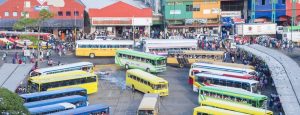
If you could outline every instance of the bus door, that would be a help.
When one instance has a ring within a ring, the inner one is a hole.
[[[183,68],[184,66],[189,64],[188,58],[190,57],[184,55],[182,56],[177,57],[177,61],[179,65],[180,68]]]

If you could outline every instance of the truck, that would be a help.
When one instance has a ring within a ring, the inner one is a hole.
[[[276,23],[253,23],[249,24],[237,24],[235,30],[236,28],[236,33],[237,35],[246,36],[252,36],[269,35],[276,35],[277,25]]]
[[[284,40],[290,40],[296,44],[298,47],[300,44],[300,26],[294,26],[292,27],[283,27],[283,31],[282,32],[278,32],[277,30],[277,38]]]

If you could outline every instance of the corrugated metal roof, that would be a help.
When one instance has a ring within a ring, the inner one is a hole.
[[[118,2],[121,1],[123,2],[131,5],[138,8],[148,8],[142,1],[138,0],[81,0],[82,3],[86,6],[86,10],[90,9],[91,8],[95,8],[100,9],[113,4]]]
[[[9,78],[2,86],[3,87],[7,88],[9,90],[14,92],[18,87],[21,82],[26,78],[32,68],[33,68],[34,64],[20,64],[19,63],[18,68],[14,69],[16,70],[12,72]]]

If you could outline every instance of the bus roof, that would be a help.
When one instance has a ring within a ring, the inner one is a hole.
[[[90,105],[85,107],[75,108],[77,109],[72,109],[64,111],[58,112],[51,114],[52,115],[78,115],[82,113],[84,113],[91,112],[96,110],[109,108],[109,107],[108,105],[100,104],[96,104],[94,105]]]
[[[40,76],[32,77],[29,78],[32,82],[41,84],[44,83],[49,83],[58,81],[74,79],[87,77],[88,76],[97,76],[96,74],[87,72],[85,71],[80,70],[76,70],[74,71],[65,72],[61,73],[53,74],[44,75]]]
[[[192,66],[205,66],[214,67],[223,68],[235,70],[244,71],[251,72],[255,70],[249,69],[243,68],[245,69],[236,67],[231,67],[223,65],[210,64],[208,63],[196,62],[198,63],[193,63]]]
[[[96,40],[79,40],[75,42],[77,43],[75,44],[85,44],[100,45],[108,45],[106,44],[111,45],[133,45],[134,43],[134,41],[132,40],[98,40],[100,41]]]
[[[79,62],[75,63],[67,64],[63,65],[50,67],[37,69],[35,70],[34,71],[42,73],[52,71],[56,71],[61,69],[70,68],[78,66],[93,66],[93,63],[89,62]]]
[[[67,102],[71,100],[74,100],[75,102],[79,100],[86,100],[86,97],[81,96],[77,95],[71,95],[73,96],[68,96],[62,97],[51,99],[43,100],[35,102],[24,103],[24,106],[28,108],[38,107],[44,104],[46,104],[43,106],[47,105],[49,105],[65,102]]]
[[[168,53],[172,54],[176,53],[174,54],[198,54],[213,55],[223,55],[224,53],[224,51],[212,51],[198,50],[170,50],[172,51],[168,51]]]
[[[233,81],[239,81],[245,83],[253,84],[257,84],[259,82],[255,80],[245,79],[243,79],[231,77],[224,76],[211,74],[203,73],[199,73],[194,75],[198,77],[200,76],[201,77],[202,76],[212,78],[223,79]]]
[[[207,106],[201,106],[194,108],[194,111],[205,112],[207,112],[208,114],[219,115],[217,114],[228,115],[248,115],[250,114],[246,114],[232,111],[228,110],[221,109]]]
[[[135,56],[144,58],[154,60],[158,60],[167,59],[165,57],[152,54],[142,52],[131,50],[117,50],[117,53],[125,54]]]
[[[241,90],[237,88],[224,87],[220,88],[222,87],[208,86],[204,86],[199,89],[202,90],[218,93],[216,92],[219,92],[225,94],[226,94],[233,96],[240,97],[248,98],[252,100],[263,99],[267,99],[267,96],[253,93],[249,92],[250,91]]]
[[[142,99],[140,104],[138,110],[153,110],[158,102],[159,96],[158,94],[144,94],[143,99]]]
[[[25,98],[30,98],[40,96],[44,96],[51,95],[55,94],[68,92],[79,91],[86,91],[86,89],[82,88],[65,88],[67,89],[62,89],[50,91],[46,91],[31,93],[25,94],[21,94],[20,97]]]
[[[198,41],[194,39],[146,39],[145,42],[147,44],[153,44],[168,43],[166,44],[173,43],[197,43]]]
[[[45,106],[30,108],[28,110],[30,113],[31,114],[43,113],[44,112],[53,111],[59,109],[74,108],[76,108],[76,106],[70,103],[59,103],[57,104],[47,105]]]
[[[207,63],[217,65],[225,66],[238,68],[245,69],[249,69],[253,70],[256,68],[254,66],[241,64],[236,63],[232,63],[220,62],[211,62],[213,63],[205,62]]]
[[[193,47],[197,47],[197,43],[180,43],[178,44],[149,44],[145,45],[145,47],[152,48],[186,48]]]
[[[216,99],[210,98],[206,98],[203,100],[201,100],[201,104],[215,107],[223,109],[232,109],[232,111],[238,110],[239,111],[245,111],[245,112],[247,111],[256,112],[272,114],[274,112],[267,110],[263,109],[250,106],[242,104],[229,102],[230,101]],[[261,115],[266,115],[264,114],[263,114]]]
[[[151,83],[156,84],[167,83],[169,82],[164,79],[160,77],[158,77],[154,75],[139,69],[129,69],[131,70],[127,70],[127,73],[137,76],[138,76],[143,79],[149,81]]]

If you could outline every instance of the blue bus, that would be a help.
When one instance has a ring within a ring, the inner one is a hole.
[[[66,89],[56,90],[50,91],[46,91],[33,93],[23,94],[19,96],[24,100],[24,103],[39,101],[44,100],[56,98],[62,97],[66,96],[77,95],[83,96],[87,98],[87,90],[83,88],[70,88]]]
[[[68,103],[74,104],[77,108],[79,107],[83,107],[88,105],[88,103],[86,99],[87,98],[82,96],[76,95],[72,95],[74,96],[69,96],[57,98],[45,100],[34,102],[24,103],[24,106],[28,108],[31,108],[43,106],[55,104],[67,102]]]
[[[30,115],[41,115],[53,113],[67,110],[71,109],[75,109],[76,107],[76,106],[70,103],[59,103],[57,104],[49,105],[45,106],[30,108],[28,110],[30,113]]]
[[[97,105],[92,105],[85,107],[78,108],[64,111],[51,114],[52,115],[109,115],[110,109],[110,107],[106,105],[100,104],[95,104]]]

